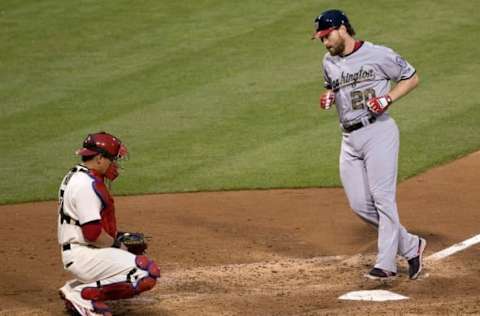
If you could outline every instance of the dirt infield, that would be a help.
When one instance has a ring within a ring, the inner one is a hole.
[[[376,248],[376,232],[350,212],[342,189],[307,189],[208,193],[170,194],[116,198],[120,229],[142,231],[151,236],[149,254],[162,266],[162,278],[154,290],[137,298],[111,304],[116,315],[257,315],[434,314],[480,314],[480,246],[475,246],[437,263],[428,265],[421,279],[411,282],[406,276],[406,263],[400,259],[400,277],[389,283],[368,282],[363,276],[373,262]],[[57,290],[70,276],[62,270],[59,248],[56,242],[56,202],[0,206],[2,221],[0,237],[3,241],[1,251],[0,315],[63,315],[63,305],[57,297]],[[480,221],[480,151],[448,165],[437,168],[399,184],[398,198],[401,220],[408,229],[428,239],[427,255],[480,233]],[[409,297],[406,301],[382,303],[341,301],[337,297],[351,290],[387,289]]]

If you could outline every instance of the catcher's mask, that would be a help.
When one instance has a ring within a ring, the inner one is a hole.
[[[339,10],[334,9],[332,10],[327,10],[322,13],[314,19],[315,26],[315,30],[313,34],[312,39],[321,39],[326,36],[332,31],[338,29],[342,24],[346,27],[348,34],[352,36],[356,34],[348,19],[345,13]]]
[[[77,150],[75,154],[82,156],[93,156],[99,154],[111,160],[112,162],[109,167],[105,174],[106,178],[112,181],[118,176],[118,166],[117,161],[126,157],[128,153],[127,149],[118,138],[108,133],[104,132],[99,132],[97,133],[89,134],[86,138],[83,143],[83,147]]]

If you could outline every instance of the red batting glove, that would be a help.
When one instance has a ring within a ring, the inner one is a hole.
[[[374,113],[376,114],[380,114],[384,112],[387,108],[393,101],[389,95],[385,95],[387,96],[378,97],[370,99],[367,101],[367,105],[370,110]]]
[[[333,103],[334,105],[335,99],[335,94],[330,90],[328,90],[321,95],[320,100],[320,107],[325,110],[331,109],[330,108]]]

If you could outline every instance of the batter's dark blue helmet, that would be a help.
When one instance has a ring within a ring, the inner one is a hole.
[[[333,9],[325,11],[315,18],[314,22],[315,24],[315,29],[314,38],[320,38],[324,37],[334,30],[339,28],[342,24],[346,27],[347,31],[351,36],[355,35],[355,32],[348,19],[345,13],[339,10]]]

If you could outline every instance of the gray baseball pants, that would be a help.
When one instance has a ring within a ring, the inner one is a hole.
[[[419,237],[409,233],[400,223],[396,202],[396,192],[399,145],[399,131],[395,121],[385,113],[373,123],[350,133],[344,133],[341,146],[340,161],[340,174],[342,183],[351,208],[365,221],[375,226],[378,230],[378,252],[375,267],[392,272],[397,272],[396,261],[397,254],[407,259],[407,260],[417,255]]]

